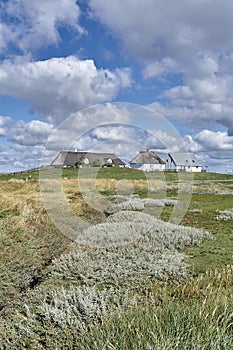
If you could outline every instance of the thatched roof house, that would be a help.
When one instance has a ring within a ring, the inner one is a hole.
[[[138,154],[129,162],[131,167],[145,171],[161,171],[165,170],[165,162],[158,156],[157,156],[155,152],[148,150],[144,151],[142,151]]]
[[[62,167],[67,167],[90,166],[100,166],[105,164],[111,166],[117,165],[120,166],[125,166],[125,163],[113,153],[101,153],[85,152],[65,151],[61,151],[50,164],[51,166]]]

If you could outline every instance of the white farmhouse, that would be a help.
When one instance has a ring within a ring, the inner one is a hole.
[[[202,171],[202,167],[198,161],[195,155],[191,153],[172,153],[174,154],[169,153],[168,155],[168,159],[166,161],[166,165],[165,167],[166,171],[175,171],[182,172],[180,171],[187,172],[200,172]]]
[[[160,158],[152,151],[148,150],[144,151],[142,151],[132,159],[129,163],[131,168],[139,169],[145,171],[164,171],[165,169],[165,162]]]

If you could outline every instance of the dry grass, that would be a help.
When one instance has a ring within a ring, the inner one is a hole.
[[[76,188],[77,191],[80,191],[81,187],[87,191],[96,188],[97,192],[107,193],[124,194],[124,193],[128,194],[133,191],[133,192],[138,193],[144,192],[148,189],[152,192],[158,192],[165,191],[168,185],[167,181],[157,180],[127,180],[105,179],[92,179],[91,178],[79,179],[66,179],[61,181],[66,191]]]
[[[2,287],[0,293],[2,307],[10,300],[18,295],[29,286],[37,282],[40,277],[42,269],[46,266],[51,259],[61,253],[67,246],[69,242],[64,236],[59,233],[51,222],[44,208],[40,195],[39,187],[37,181],[26,182],[21,180],[12,180],[7,182],[1,182],[0,193],[0,242],[1,246],[0,259],[0,276],[2,283]]]

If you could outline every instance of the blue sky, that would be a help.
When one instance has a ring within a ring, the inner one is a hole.
[[[100,150],[114,151],[124,158],[133,157],[137,151],[151,146],[164,160],[168,152],[185,151],[194,152],[201,163],[210,170],[225,172],[233,170],[232,154],[233,146],[233,101],[232,97],[233,81],[233,43],[232,39],[233,21],[233,4],[231,0],[179,0],[176,4],[171,0],[86,0],[42,0],[38,1],[18,0],[6,0],[0,2],[0,172],[19,170],[39,165],[44,154],[53,153],[72,144],[80,150],[89,150],[98,146]],[[143,106],[159,112],[163,118],[162,127],[153,119],[143,113]],[[141,105],[137,119],[132,115],[131,104]],[[182,142],[169,133],[171,124],[180,135]],[[137,124],[140,128],[122,127],[122,123]],[[95,125],[96,132],[86,132]],[[102,132],[104,122],[108,132]],[[80,111],[89,107],[89,113]],[[62,131],[61,123],[67,127]],[[143,127],[146,132],[138,132]],[[149,137],[152,131],[154,138]]]

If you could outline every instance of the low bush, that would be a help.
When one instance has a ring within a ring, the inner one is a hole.
[[[233,208],[230,208],[232,209],[221,211],[220,210],[220,214],[215,218],[218,220],[232,220],[233,218]]]
[[[83,232],[80,243],[84,244],[79,246],[71,252],[54,261],[49,273],[49,278],[58,278],[63,280],[78,281],[83,284],[88,285],[100,284],[105,285],[111,284],[118,285],[129,285],[138,283],[144,280],[156,279],[169,280],[177,280],[186,276],[186,265],[183,261],[185,256],[177,251],[188,245],[198,245],[205,239],[210,239],[211,237],[206,231],[165,222],[155,219],[152,215],[130,211],[124,212],[119,212],[109,217],[106,223],[98,224],[89,228]]]
[[[111,204],[107,209],[106,207],[106,212],[107,214],[111,214],[121,210],[127,210],[142,211],[147,208],[152,208],[168,206],[173,206],[178,204],[178,202],[176,199],[168,198],[161,199],[145,198],[140,198],[136,196],[132,196],[128,197],[124,196],[117,196],[115,202]]]

